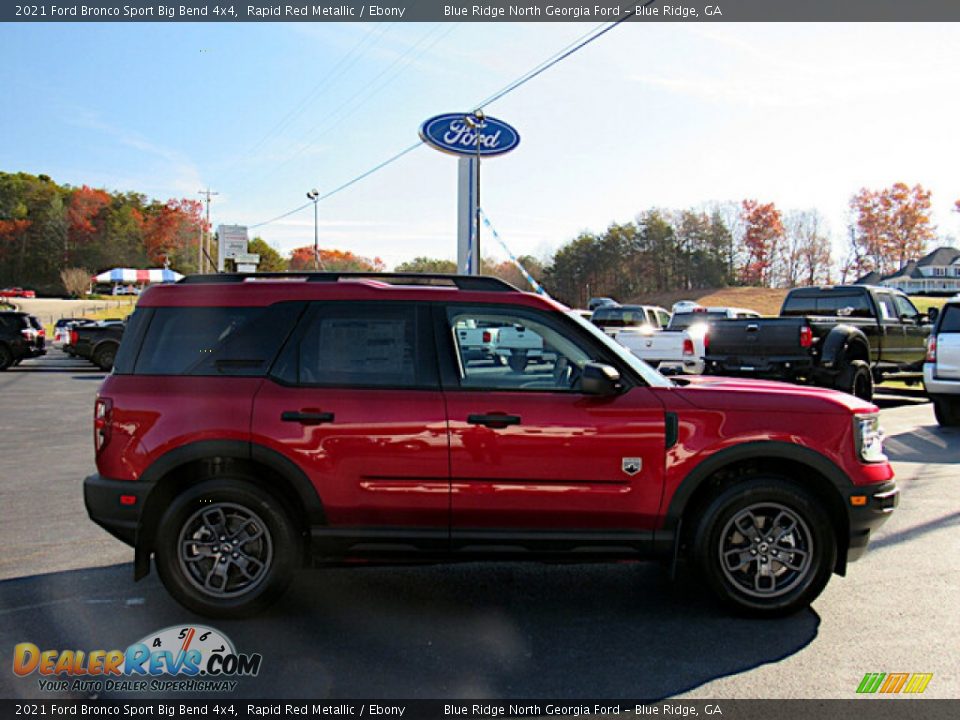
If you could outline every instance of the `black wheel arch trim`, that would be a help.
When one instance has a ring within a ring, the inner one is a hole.
[[[696,466],[681,482],[672,496],[665,518],[665,528],[675,528],[689,501],[699,487],[718,471],[729,465],[745,460],[758,459],[783,459],[807,465],[828,479],[837,490],[841,498],[845,498],[848,491],[854,487],[848,475],[828,458],[816,451],[802,446],[780,441],[753,441],[727,448],[714,454]]]
[[[851,541],[851,519],[846,497],[856,488],[847,474],[830,459],[818,452],[806,447],[780,441],[754,441],[731,447],[718,452],[695,467],[681,482],[674,493],[666,512],[663,525],[654,535],[655,546],[663,553],[672,547],[675,562],[679,547],[679,530],[682,518],[690,500],[699,488],[717,472],[725,467],[738,462],[753,459],[776,459],[792,461],[809,467],[827,479],[836,490],[839,504],[845,510],[845,517],[836,518],[842,524],[837,528],[837,561],[834,572],[845,575]]]
[[[322,501],[307,475],[300,467],[280,453],[257,443],[240,440],[211,440],[193,442],[170,450],[155,461],[140,478],[140,482],[151,487],[143,509],[135,540],[135,579],[139,580],[149,573],[149,561],[153,548],[153,541],[160,515],[154,506],[158,499],[156,491],[157,484],[175,470],[190,463],[215,457],[236,459],[265,465],[289,482],[302,504],[306,519],[310,526],[326,524]],[[163,501],[165,493],[161,493],[158,501]]]
[[[838,371],[847,363],[847,357],[850,347],[855,344],[863,345],[867,363],[871,365],[870,350],[870,343],[865,333],[860,329],[850,325],[840,324],[830,330],[825,338],[821,358],[821,366],[825,368],[831,368]]]

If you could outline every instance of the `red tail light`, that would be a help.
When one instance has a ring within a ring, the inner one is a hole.
[[[95,436],[95,448],[98,453],[109,441],[111,434],[112,406],[112,400],[105,398],[97,398],[95,406],[94,432]]]
[[[78,332],[75,330],[71,330],[69,336],[69,345],[76,345],[78,340]]]
[[[928,340],[926,359],[926,362],[936,363],[937,358],[937,338],[935,335],[931,335]]]
[[[800,346],[803,348],[810,348],[813,344],[813,332],[811,326],[805,325],[800,327]]]
[[[705,333],[703,337],[704,350],[706,351],[709,347],[709,333]]]
[[[487,343],[491,342],[492,338],[491,333],[488,331],[484,331],[482,334],[482,341],[483,343]]]
[[[686,337],[683,342],[683,349],[682,351],[684,356],[693,356],[695,351],[694,350],[694,345],[692,339]]]

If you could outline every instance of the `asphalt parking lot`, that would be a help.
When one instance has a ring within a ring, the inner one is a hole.
[[[265,663],[259,676],[241,681],[236,697],[501,698],[851,698],[866,672],[933,672],[926,697],[960,697],[960,620],[957,613],[960,563],[960,432],[937,428],[930,405],[916,395],[879,397],[891,455],[902,491],[901,507],[875,537],[871,551],[843,578],[835,577],[812,609],[785,620],[757,621],[730,617],[717,608],[686,573],[671,584],[655,564],[561,566],[479,563],[445,567],[330,569],[302,573],[283,602],[254,620],[212,622],[244,652],[261,652]],[[103,372],[55,351],[0,375],[0,542],[0,697],[54,697],[39,691],[36,676],[19,680],[8,670],[14,644],[29,641],[45,649],[118,649],[166,626],[204,622],[173,603],[154,573],[139,583],[132,582],[132,551],[87,520],[80,481],[93,470],[91,413]]]

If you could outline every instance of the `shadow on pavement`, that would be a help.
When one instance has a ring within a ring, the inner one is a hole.
[[[914,428],[900,433],[887,436],[884,441],[884,451],[890,460],[896,462],[921,462],[927,464],[943,463],[956,466],[960,465],[960,430],[948,429],[933,425]]]
[[[712,680],[783,659],[808,645],[817,635],[820,619],[811,609],[785,619],[762,621],[731,617],[718,608],[687,578],[670,584],[653,564],[563,565],[471,563],[465,565],[325,569],[301,573],[284,599],[267,613],[244,621],[206,621],[177,606],[153,575],[134,585],[130,565],[64,572],[0,582],[0,647],[9,654],[14,644],[29,640],[44,649],[121,649],[151,633],[174,624],[206,623],[229,635],[239,652],[260,652],[264,659],[260,676],[242,680],[234,697],[335,698],[578,698],[659,699],[689,690]],[[20,680],[0,673],[0,696],[40,697],[36,675]]]
[[[960,511],[959,511],[895,532],[884,535],[878,539],[871,541],[870,546],[871,550],[901,543],[937,530],[950,528],[960,525]]]

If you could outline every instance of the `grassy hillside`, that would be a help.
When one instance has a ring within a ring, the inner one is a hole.
[[[675,302],[683,300],[693,300],[705,306],[725,306],[740,307],[754,310],[764,315],[777,315],[787,290],[781,289],[737,287],[738,288],[709,289],[678,291],[648,295],[637,299],[637,303],[660,305],[669,310]]]

